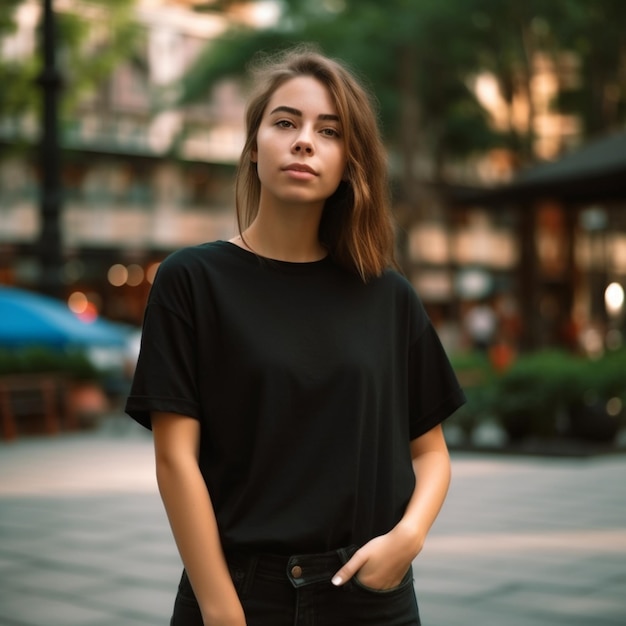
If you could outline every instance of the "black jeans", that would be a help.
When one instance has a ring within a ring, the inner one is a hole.
[[[421,626],[413,584],[412,567],[408,570],[399,586],[383,591],[366,588],[355,577],[340,587],[333,586],[329,580],[357,549],[348,548],[321,554],[285,556],[229,554],[227,560],[232,578],[246,616],[247,626]],[[175,604],[170,626],[203,626],[199,608],[185,572],[183,572]]]

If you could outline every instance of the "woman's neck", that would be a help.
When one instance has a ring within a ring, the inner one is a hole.
[[[318,234],[321,211],[307,210],[300,207],[294,208],[279,215],[272,211],[265,211],[260,208],[255,220],[243,233],[243,238],[235,238],[232,242],[248,248],[261,256],[273,259],[294,262],[310,262],[319,260],[327,256],[327,251],[319,240]]]

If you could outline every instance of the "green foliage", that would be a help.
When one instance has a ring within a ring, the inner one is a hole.
[[[288,41],[284,42],[282,46],[277,42],[278,37],[274,31],[256,31],[246,28],[237,28],[229,32],[226,36],[213,42],[205,48],[188,71],[181,82],[178,102],[183,105],[197,102],[206,97],[212,86],[224,78],[243,75],[250,60],[260,51],[271,49],[275,50],[289,45]]]
[[[467,351],[451,356],[451,364],[458,377],[460,383],[464,390],[467,400],[466,404],[457,411],[451,419],[453,423],[459,427],[468,439],[477,426],[487,420],[492,419],[493,415],[494,396],[495,390],[494,384],[495,372],[486,353],[475,351]]]
[[[6,87],[0,89],[0,115],[13,115],[23,111],[24,106],[32,107],[34,103],[33,93],[34,89],[34,83],[38,70],[38,65],[33,57],[25,60],[15,60],[11,58],[0,57],[0,84]],[[12,35],[16,32],[15,11],[22,0],[6,0],[3,4],[3,9],[0,13],[0,46],[7,37]]]
[[[606,399],[616,397],[626,401],[626,349],[608,352],[601,358],[597,360],[588,360],[580,367],[578,380],[572,380],[571,401],[589,402],[599,398]]]
[[[97,380],[104,374],[98,370],[88,358],[84,352],[76,350],[70,351],[61,351],[53,350],[42,347],[35,347],[21,350],[0,350],[0,375],[12,375],[50,373],[63,375],[73,380]]]
[[[62,97],[63,114],[68,117],[84,97],[92,94],[121,62],[131,58],[134,50],[141,39],[142,30],[133,20],[132,12],[134,3],[127,0],[100,0],[90,3],[100,19],[88,18],[79,14],[58,13],[60,52],[60,63],[65,85]]]
[[[599,359],[591,359],[559,350],[546,350],[520,355],[504,373],[495,373],[485,355],[471,353],[454,356],[451,360],[468,398],[467,404],[453,418],[468,435],[482,421],[495,419],[507,433],[512,442],[528,438],[551,439],[563,436],[593,438],[596,427],[609,436],[615,433],[625,414],[623,410],[617,416],[607,416],[604,410],[607,402],[612,399],[623,406],[626,402],[626,349],[607,353]],[[581,426],[575,422],[579,419],[595,420],[596,424],[590,423]]]
[[[593,135],[599,132],[623,128],[626,117],[626,60],[623,27],[626,22],[626,4],[620,0],[596,0],[590,3],[579,0],[559,0],[553,3],[546,3],[552,36],[555,41],[567,42],[569,49],[577,55],[581,63],[580,80],[578,84],[571,85],[558,96],[554,106],[561,110],[581,115],[586,135]]]
[[[568,404],[568,386],[577,369],[575,359],[567,353],[555,350],[538,352],[521,357],[497,381],[495,394],[496,414],[504,427],[513,439],[520,438],[525,434],[531,434],[542,437],[554,437],[558,431],[559,410]]]
[[[3,11],[0,12],[0,36],[6,33],[13,33],[15,29],[14,12],[21,0],[3,0]]]
[[[140,39],[141,31],[132,18],[134,0],[92,0],[83,6],[88,10],[75,12],[57,11],[55,17],[57,40],[57,65],[61,74],[63,87],[60,94],[62,116],[67,118],[71,116],[82,99],[95,91],[118,64],[129,57]],[[32,54],[25,57],[2,59],[0,63],[0,84],[11,86],[0,90],[0,117],[20,116],[29,112],[37,113],[40,97],[40,91],[37,81],[43,67],[39,42]],[[0,11],[0,42],[15,31],[14,11],[22,0],[8,0],[13,11]]]

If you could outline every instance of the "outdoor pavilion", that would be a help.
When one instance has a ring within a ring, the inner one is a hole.
[[[453,188],[446,191],[447,201],[452,210],[477,208],[493,211],[512,211],[516,222],[519,247],[519,261],[517,269],[517,292],[524,328],[520,344],[525,349],[561,345],[566,341],[567,329],[571,328],[574,300],[582,279],[586,278],[591,314],[606,321],[603,293],[608,279],[606,260],[606,235],[615,230],[626,232],[626,132],[620,132],[595,140],[553,162],[545,163],[522,172],[508,184],[492,188]],[[576,242],[582,228],[586,229],[592,245],[591,249],[599,258],[592,271],[585,276],[576,256]]]

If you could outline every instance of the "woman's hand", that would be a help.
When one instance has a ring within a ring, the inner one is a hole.
[[[410,564],[422,549],[426,536],[444,501],[450,480],[450,460],[441,424],[411,441],[410,445],[416,482],[415,488],[404,514],[398,524],[388,533],[374,538],[359,549],[348,562],[335,575],[331,581],[336,585],[344,584],[358,572],[358,580],[366,586],[375,589],[383,590],[393,588],[400,583]]]
[[[352,557],[335,575],[331,581],[336,585],[342,585],[356,575],[358,579],[364,586],[378,590],[384,590],[394,588],[400,584],[410,565],[421,549],[422,542],[419,538],[418,533],[399,524],[389,533],[374,538],[360,548]]]

